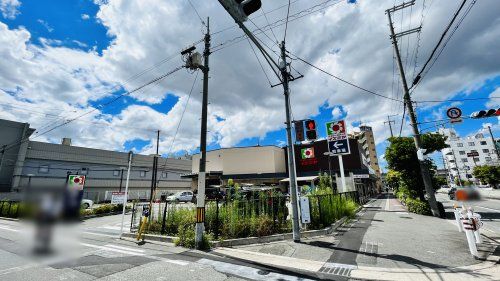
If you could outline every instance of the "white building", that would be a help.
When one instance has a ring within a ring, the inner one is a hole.
[[[446,142],[450,147],[442,150],[443,157],[445,161],[445,165],[449,172],[451,177],[455,179],[460,176],[461,180],[469,180],[477,183],[477,180],[473,177],[472,173],[475,166],[484,165],[497,165],[500,163],[496,153],[494,142],[490,136],[479,133],[473,136],[465,138],[459,137],[454,129],[440,129],[439,132],[448,137]]]

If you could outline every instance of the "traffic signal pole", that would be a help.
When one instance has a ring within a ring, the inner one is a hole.
[[[408,115],[409,115],[413,133],[414,140],[417,151],[421,151],[422,147],[419,129],[417,123],[416,116],[411,99],[405,75],[397,42],[397,37],[395,33],[391,16],[391,12],[407,7],[414,4],[414,1],[412,1],[387,10],[386,12],[388,16],[392,42],[396,55],[397,63],[404,90],[404,102],[407,107]],[[434,216],[439,216],[439,210],[432,185],[432,181],[427,167],[423,159],[418,159],[426,193],[426,198],[428,201]]]
[[[282,63],[280,66],[280,70],[282,78],[285,99],[286,115],[286,122],[287,144],[288,160],[290,187],[290,194],[292,210],[293,230],[293,238],[294,242],[300,242],[300,231],[298,213],[298,206],[297,202],[298,198],[297,193],[296,171],[294,157],[294,146],[292,137],[291,126],[291,118],[289,90],[289,74],[287,69],[285,41],[282,41],[280,48],[281,48],[281,57]]]

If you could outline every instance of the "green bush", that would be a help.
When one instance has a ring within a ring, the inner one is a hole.
[[[424,215],[432,215],[431,210],[429,204],[425,200],[425,202],[418,199],[408,198],[407,197],[405,202],[408,210],[409,211],[413,213]]]
[[[193,224],[189,224],[187,225],[183,225],[179,226],[178,231],[178,238],[174,239],[174,243],[176,246],[180,246],[188,248],[195,248],[195,225]],[[202,240],[202,244],[200,248],[202,250],[208,250],[212,247],[210,242],[213,238],[209,235],[203,235]]]

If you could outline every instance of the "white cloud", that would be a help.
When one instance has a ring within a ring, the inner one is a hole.
[[[81,18],[82,20],[86,20],[90,19],[90,16],[87,14],[81,14]]]
[[[3,17],[9,19],[14,19],[19,13],[19,7],[21,6],[21,2],[18,0],[0,0],[0,13],[1,11]]]
[[[49,23],[43,20],[39,19],[36,21],[41,24],[44,28],[46,28],[49,33],[50,31],[50,33],[54,31],[54,29],[48,24]]]
[[[332,116],[335,120],[336,119],[340,118],[343,114],[343,113],[340,107],[334,107],[332,111]]]
[[[108,96],[113,86],[118,85],[130,90],[182,64],[179,55],[130,82],[129,78],[140,71],[164,60],[203,36],[198,18],[188,3],[182,0],[150,0],[147,5],[142,1],[94,0],[100,6],[96,18],[107,30],[113,41],[100,55],[96,52],[64,47],[45,41],[41,47],[30,44],[30,33],[23,28],[11,29],[0,22],[0,88],[10,93],[0,92],[17,104],[32,103],[43,111],[54,112],[57,108],[65,116],[76,116],[71,110],[81,113],[91,108],[89,102]],[[392,46],[390,42],[385,9],[393,5],[393,1],[360,1],[354,6],[342,1],[318,13],[290,21],[287,38],[287,49],[332,73],[382,94],[392,96]],[[285,117],[282,91],[280,87],[270,88],[248,43],[244,40],[212,54],[210,59],[209,102],[209,140],[224,146],[231,146],[246,138],[265,136],[269,132],[282,128]],[[413,95],[416,100],[449,98],[460,90],[468,89],[499,73],[495,58],[500,47],[500,22],[492,6],[500,7],[500,3],[483,3],[478,1],[437,62]],[[160,112],[147,106],[129,105],[116,116],[101,115],[99,110],[83,119],[107,124],[97,126],[92,123],[76,122],[55,131],[47,136],[47,140],[58,140],[63,136],[72,136],[77,143],[111,149],[122,149],[124,141],[136,139],[152,140],[155,128],[162,131],[161,149],[166,153],[195,76],[182,69],[158,84],[132,95],[135,99],[149,103],[160,103],[171,93],[180,99],[170,112]],[[295,120],[317,115],[321,105],[331,109],[333,113],[341,105],[344,112],[349,112],[348,123],[360,120],[373,127],[377,143],[384,141],[391,134],[383,123],[389,115],[402,112],[400,103],[379,98],[342,83],[295,60],[291,65],[306,76],[291,83],[291,100]],[[425,19],[419,52],[419,65],[428,55],[457,5],[453,1],[435,1]],[[198,146],[201,93],[201,80],[195,87],[173,150],[192,150]],[[218,31],[235,24],[216,1],[199,1],[197,8],[203,18],[210,14],[212,31]],[[212,35],[212,46],[217,46],[243,33],[237,27]],[[273,22],[286,16],[286,9],[278,9],[268,14],[269,21]],[[263,1],[263,10],[268,12],[288,1]],[[37,127],[47,124],[47,120],[35,115],[26,118]],[[309,1],[299,1],[294,4],[292,12],[315,5]],[[1,114],[19,120],[19,112],[12,109]],[[276,51],[277,47],[265,36],[260,33],[259,38]],[[412,27],[420,16],[420,8],[414,6]],[[263,16],[253,19],[259,27],[268,24]],[[279,38],[283,35],[283,26],[275,26],[273,30]],[[278,81],[268,67],[264,66],[273,83]],[[410,38],[409,51],[416,45],[415,36]],[[402,40],[401,48],[406,58],[406,40]],[[398,135],[401,116],[399,116],[394,130]],[[410,133],[410,126],[404,125],[403,135]],[[409,24],[409,18],[402,23],[405,30]],[[85,139],[75,140],[84,131]],[[203,44],[197,44],[198,51],[202,52]],[[247,25],[254,30],[253,23]]]
[[[496,108],[500,107],[500,87],[498,88],[496,88],[489,96],[490,98],[495,97],[495,99],[491,99],[485,104],[486,108]]]

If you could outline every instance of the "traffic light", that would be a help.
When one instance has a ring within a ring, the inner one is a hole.
[[[218,0],[223,6],[231,15],[235,19],[242,22],[246,21],[248,16],[260,9],[262,5],[261,0]]]
[[[307,140],[316,140],[317,138],[316,125],[314,120],[306,120],[305,122],[306,132],[306,136]]]
[[[305,140],[304,131],[304,122],[302,121],[296,121],[295,123],[294,121],[295,129],[296,141],[299,142],[301,142]]]
[[[500,107],[499,109],[495,109],[483,110],[475,112],[474,112],[469,116],[473,119],[475,119],[486,118],[496,116],[500,116]]]

